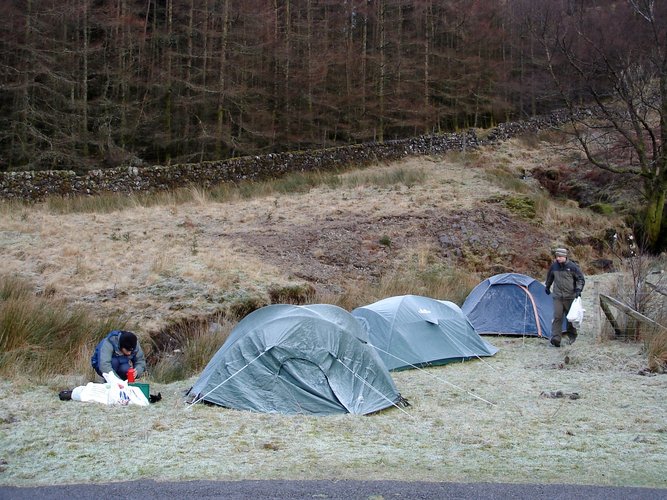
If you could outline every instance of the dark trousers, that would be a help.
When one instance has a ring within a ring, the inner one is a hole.
[[[111,360],[112,369],[120,379],[126,380],[128,370],[133,366],[131,362],[130,357],[126,356],[113,356]],[[96,371],[100,378],[99,380],[104,381],[103,375],[99,368],[95,368]]]
[[[566,317],[575,298],[565,299],[567,298],[553,298],[554,314],[552,325],[552,338],[560,339],[563,325],[563,318]],[[567,333],[570,335],[577,335],[577,329],[569,322],[567,322]]]
[[[112,367],[113,371],[117,374],[120,379],[126,380],[128,370],[133,366],[131,366],[129,358],[125,356],[121,356],[117,357],[115,355],[112,359]]]

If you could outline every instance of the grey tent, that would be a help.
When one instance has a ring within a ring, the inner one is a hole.
[[[370,344],[376,347],[381,358],[389,370],[397,370],[430,364],[442,364],[456,360],[463,360],[476,357],[494,355],[498,349],[480,337],[457,305],[448,301],[440,301],[422,296],[406,295],[388,298],[353,310],[352,314],[368,331]]]
[[[255,311],[239,322],[227,340],[210,361],[190,391],[198,399],[230,408],[272,413],[325,415],[346,413],[369,414],[396,404],[402,400],[392,379],[374,349],[364,342],[365,333],[351,314],[338,306],[320,304],[304,306],[284,305],[270,305]]]

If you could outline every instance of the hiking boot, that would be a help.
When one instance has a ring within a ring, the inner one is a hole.
[[[574,333],[569,333],[568,336],[568,341],[570,345],[575,343],[575,342],[577,338],[578,334]]]
[[[559,337],[552,337],[550,340],[551,345],[552,345],[555,347],[560,347],[561,343],[561,338]]]

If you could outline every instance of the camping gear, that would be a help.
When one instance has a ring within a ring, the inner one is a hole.
[[[493,276],[483,281],[472,290],[462,305],[461,309],[476,330],[480,334],[535,336],[547,338],[551,338],[551,325],[553,318],[553,302],[551,297],[547,295],[545,286],[540,282],[526,275],[514,273],[505,273]]]
[[[132,383],[135,382],[135,370],[134,368],[130,368],[127,372],[127,379],[128,383]]]
[[[270,413],[327,415],[344,413],[367,414],[398,404],[401,399],[392,379],[376,352],[364,341],[365,333],[350,313],[336,306],[321,304],[302,306],[279,304],[264,307],[253,312],[240,321],[223,345],[212,358],[188,393],[196,399],[230,408]]]
[[[140,388],[130,386],[123,380],[119,378],[111,371],[102,375],[107,382],[103,384],[91,382],[84,386],[79,386],[74,388],[71,393],[71,399],[76,401],[87,402],[96,402],[109,405],[127,406],[131,404],[142,406],[149,406],[149,401]]]
[[[129,379],[128,381],[128,385],[134,387],[136,387],[141,390],[141,391],[148,400],[150,399],[150,388],[149,384],[145,383],[135,382],[129,382]]]
[[[351,314],[364,326],[369,336],[369,343],[376,348],[381,359],[389,370],[397,370],[433,364],[443,364],[454,361],[493,355],[499,350],[480,337],[457,305],[448,301],[440,301],[427,297],[412,295],[406,295],[387,298],[366,306],[354,309]]]

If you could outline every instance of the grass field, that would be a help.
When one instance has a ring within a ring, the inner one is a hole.
[[[595,318],[591,316],[577,343],[557,350],[540,338],[489,338],[500,350],[496,357],[392,374],[397,386],[412,405],[403,411],[393,408],[374,415],[320,417],[259,414],[199,405],[188,407],[183,396],[195,379],[168,384],[151,384],[151,393],[161,392],[163,400],[148,407],[115,407],[59,400],[56,394],[70,382],[63,378],[35,388],[26,382],[0,382],[0,458],[0,484],[25,485],[115,481],[148,478],[159,480],[216,479],[396,479],[412,481],[495,481],[667,487],[667,401],[667,377],[638,375],[645,362],[639,344],[603,340],[594,336]],[[564,397],[546,397],[561,390]],[[593,298],[585,295],[588,309]]]

